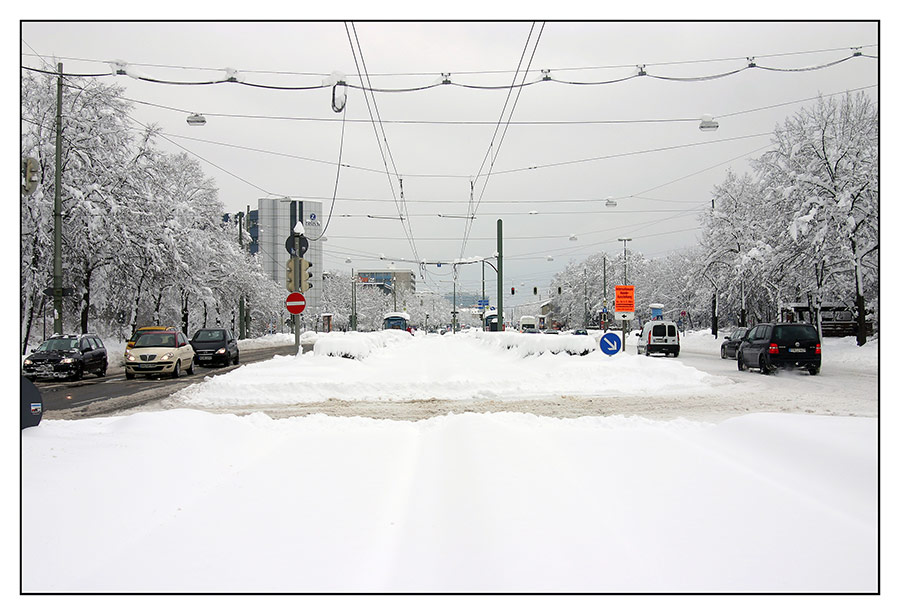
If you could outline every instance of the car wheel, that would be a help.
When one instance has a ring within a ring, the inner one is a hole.
[[[234,365],[238,365],[239,363],[239,353],[235,353],[234,360],[233,358],[233,363]]]
[[[83,367],[80,365],[78,365],[70,378],[74,381],[78,381],[82,379],[83,375]]]
[[[763,355],[760,355],[759,362],[759,369],[762,374],[771,374],[772,370],[771,366],[767,357],[764,353]]]
[[[127,380],[131,380],[135,378],[135,374],[134,373],[130,373],[126,371],[125,376]]]
[[[100,369],[97,370],[96,374],[101,377],[105,376],[107,371],[108,366],[108,362],[104,361]]]
[[[649,346],[648,344],[645,348],[645,355],[649,357],[651,356],[651,352],[650,351]]]
[[[746,371],[747,367],[743,361],[743,358],[741,353],[736,354],[737,362],[737,367],[739,371]]]
[[[181,374],[181,368],[180,359],[178,362],[177,360],[173,369],[172,376],[174,378],[179,378]]]
[[[186,370],[187,374],[192,375],[194,374],[194,359],[192,358],[189,368]]]
[[[819,368],[815,366],[808,366],[808,371],[810,375],[815,375],[819,372]]]
[[[674,351],[673,352],[673,357],[678,357],[680,350],[676,350]]]
[[[721,346],[720,354],[722,359],[727,359],[727,352],[724,346],[722,348]]]

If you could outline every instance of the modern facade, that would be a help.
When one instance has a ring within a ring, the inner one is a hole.
[[[360,283],[367,284],[373,284],[381,286],[386,292],[390,292],[396,283],[397,290],[406,293],[416,293],[416,274],[411,270],[392,269],[390,270],[361,270],[357,272],[357,278]]]
[[[323,227],[321,219],[322,207],[321,202],[286,199],[266,199],[258,199],[258,209],[257,230],[259,253],[263,268],[267,275],[286,290],[286,272],[287,262],[290,257],[286,244],[291,236],[291,231],[298,221],[302,221],[309,246],[308,250],[303,257],[311,263],[309,270],[311,287],[304,294],[306,301],[306,312],[313,315],[317,314],[321,301],[323,285],[323,242],[318,240]]]

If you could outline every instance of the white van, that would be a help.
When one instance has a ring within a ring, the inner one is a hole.
[[[637,342],[637,350],[639,354],[643,353],[649,356],[653,353],[664,353],[667,357],[670,353],[676,358],[680,350],[680,335],[675,321],[659,320],[651,320],[644,324]]]

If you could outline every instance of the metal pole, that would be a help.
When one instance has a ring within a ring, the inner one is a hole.
[[[245,299],[243,294],[241,294],[239,300],[239,339],[245,339],[246,335],[245,324]],[[238,212],[236,215],[238,222],[238,236],[240,249],[243,250],[242,231],[243,212]]]
[[[292,256],[294,264],[293,271],[295,292],[299,292],[300,286],[300,236],[292,229],[294,252]],[[300,353],[300,314],[293,314],[294,340],[294,349],[296,354]]]
[[[497,219],[497,271],[498,313],[498,331],[504,331],[503,310],[503,262],[502,239],[502,219]]]
[[[61,175],[62,153],[62,84],[63,64],[58,62],[57,103],[56,127],[55,176],[54,219],[53,295],[54,317],[54,333],[63,334],[62,303],[62,274],[61,251],[62,236],[61,213]]]
[[[351,322],[351,331],[357,331],[357,324],[356,301],[356,281],[355,269],[351,269],[352,280],[352,284],[351,288],[352,292],[352,299]]]
[[[453,309],[451,323],[452,321],[452,333],[455,334],[457,327],[457,316],[456,293],[456,265],[453,265],[453,285]]]

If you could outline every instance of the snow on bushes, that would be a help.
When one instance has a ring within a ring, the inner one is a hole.
[[[597,343],[593,336],[564,334],[556,335],[534,334],[525,334],[517,332],[487,332],[475,330],[469,334],[481,339],[485,343],[512,351],[522,357],[547,353],[556,354],[564,352],[573,355],[585,355],[597,349]]]
[[[405,341],[409,341],[412,336],[408,332],[400,330],[383,330],[368,333],[352,332],[335,332],[318,334],[313,349],[315,356],[333,356],[358,359],[366,358],[372,351]]]

